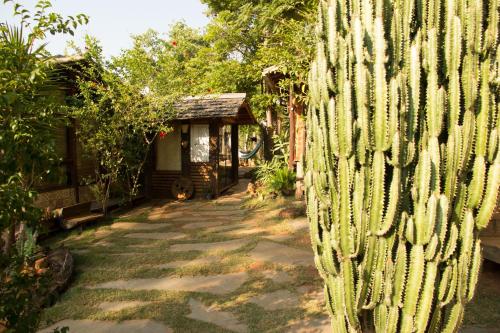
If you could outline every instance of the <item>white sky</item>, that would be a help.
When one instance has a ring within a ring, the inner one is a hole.
[[[205,15],[206,7],[197,0],[99,0],[52,0],[54,11],[66,15],[74,15],[80,13],[87,14],[90,18],[89,24],[78,29],[74,37],[60,35],[48,37],[48,50],[55,54],[66,54],[67,40],[74,39],[78,46],[83,46],[84,35],[89,34],[98,38],[101,41],[105,56],[118,55],[122,49],[132,46],[130,35],[142,33],[151,28],[162,33],[167,33],[170,25],[178,21],[182,20],[192,27],[202,28],[208,23],[208,19]],[[0,22],[12,21],[12,6],[0,4]],[[36,0],[19,1],[28,9],[33,9]]]

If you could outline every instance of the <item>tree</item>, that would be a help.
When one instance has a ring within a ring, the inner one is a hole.
[[[499,104],[498,1],[416,1],[400,0],[391,2],[354,0],[348,2],[322,1],[319,14],[317,57],[311,68],[307,186],[307,201],[316,265],[325,282],[327,303],[334,332],[457,332],[461,323],[465,306],[474,297],[481,261],[481,243],[478,233],[487,226],[494,210],[500,183]]]
[[[16,25],[0,24],[0,235],[5,236],[5,245],[0,254],[0,322],[5,323],[9,332],[29,332],[37,329],[39,305],[35,300],[40,278],[31,274],[28,269],[35,249],[37,231],[40,226],[41,211],[32,205],[36,196],[35,186],[50,177],[59,161],[54,151],[54,128],[64,122],[64,107],[55,95],[57,89],[53,80],[52,61],[42,42],[46,34],[73,33],[73,29],[87,22],[87,16],[80,14],[74,17],[65,18],[51,11],[51,2],[44,0],[37,2],[34,14],[18,3],[4,0],[2,5],[12,4],[14,17],[20,22]],[[20,236],[16,238],[16,229],[19,229]]]
[[[105,214],[107,213],[108,202],[113,188],[125,187],[122,191],[130,202],[136,197],[140,190],[143,173],[152,145],[158,134],[168,131],[167,123],[173,103],[166,97],[159,97],[148,90],[144,77],[135,76],[128,68],[137,69],[144,60],[143,57],[119,59],[109,62],[103,59],[101,48],[95,39],[87,37],[86,50],[82,55],[86,58],[84,68],[78,81],[80,93],[73,101],[73,115],[78,123],[78,137],[85,153],[95,161],[95,175],[89,181]]]

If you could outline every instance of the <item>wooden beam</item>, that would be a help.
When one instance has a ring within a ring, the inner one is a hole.
[[[191,172],[190,167],[191,163],[190,158],[190,147],[191,143],[190,140],[190,136],[191,126],[189,126],[189,129],[186,134],[181,132],[181,145],[185,140],[188,143],[186,147],[181,147],[181,172],[182,176],[189,178],[190,178],[190,174]]]
[[[232,178],[233,182],[237,182],[238,180],[239,157],[239,126],[237,125],[232,125],[231,128],[231,151],[232,157],[231,155]]]
[[[289,92],[289,101],[288,105],[289,117],[289,154],[288,169],[293,170],[295,165],[295,161],[296,139],[295,141],[296,135],[296,115],[295,113],[296,103],[293,92],[293,84],[291,84]]]
[[[75,202],[78,203],[80,202],[79,186],[78,175],[78,159],[77,152],[76,123],[75,119],[71,117],[70,121],[71,125],[67,128],[67,132],[68,154],[72,162],[70,168],[71,168],[70,172],[71,184],[73,186],[75,193]]]
[[[210,180],[212,188],[212,193],[214,197],[217,197],[220,193],[218,174],[219,170],[219,156],[220,138],[219,134],[220,122],[212,122],[209,126],[210,139],[209,142],[210,146],[209,151],[209,159],[212,166],[212,171],[210,176]]]

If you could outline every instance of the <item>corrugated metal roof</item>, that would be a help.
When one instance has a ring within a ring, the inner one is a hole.
[[[187,98],[175,105],[175,107],[178,113],[174,120],[189,120],[198,119],[221,118],[238,118],[242,109],[246,109],[249,114],[250,112],[245,102],[246,98],[246,93],[229,93],[227,94],[211,95],[192,97]],[[254,117],[250,114],[252,118]]]

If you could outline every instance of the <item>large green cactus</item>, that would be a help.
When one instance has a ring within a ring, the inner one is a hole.
[[[317,54],[310,73],[310,107],[308,117],[308,141],[306,178],[308,213],[316,265],[325,282],[326,300],[334,332],[456,332],[461,322],[465,306],[473,297],[481,261],[481,245],[478,234],[489,222],[495,207],[500,183],[500,129],[499,76],[500,56],[498,50],[499,0],[320,0]]]

